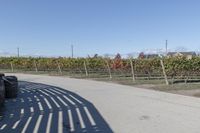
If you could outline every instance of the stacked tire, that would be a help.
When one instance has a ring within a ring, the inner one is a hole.
[[[1,107],[4,103],[5,99],[5,87],[4,83],[3,76],[0,76],[0,105]]]
[[[5,91],[5,97],[8,98],[16,98],[18,93],[18,81],[17,77],[13,76],[6,76],[4,77]]]
[[[5,75],[0,73],[0,106],[4,104],[5,98],[16,98],[18,93],[18,80],[16,76],[5,76]]]

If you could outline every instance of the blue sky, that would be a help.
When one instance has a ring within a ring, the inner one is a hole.
[[[20,52],[25,55],[70,56],[70,45],[74,44],[74,52],[76,56],[85,56],[89,54],[91,55],[97,53],[101,55],[108,53],[112,54],[119,53],[125,54],[148,49],[161,49],[165,47],[165,40],[168,39],[169,43],[169,49],[174,50],[180,47],[184,47],[188,50],[200,50],[200,0],[0,0],[0,52],[16,53],[17,47],[20,47]]]

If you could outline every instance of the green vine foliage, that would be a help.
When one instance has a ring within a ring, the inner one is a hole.
[[[131,66],[130,59],[125,59],[121,58],[121,57],[113,59],[105,58],[101,57],[85,58],[66,58],[62,57],[58,58],[45,58],[41,57],[37,58],[29,57],[19,57],[21,58],[13,57],[1,57],[0,60],[0,69],[10,69],[11,67],[11,62],[15,69],[32,70],[36,69],[35,68],[35,63],[37,66],[38,70],[45,71],[49,71],[58,69],[58,64],[59,64],[62,70],[80,70],[80,71],[84,70],[84,62],[89,70],[99,71],[107,69],[107,63],[109,63],[109,67],[113,70],[121,70],[131,72]],[[177,76],[199,75],[200,75],[200,57],[193,57],[192,59],[188,59],[184,57],[174,57],[172,58],[162,58],[165,68],[167,75],[172,77]],[[133,67],[136,74],[145,74],[149,75],[162,74],[162,68],[160,62],[161,58],[152,58],[150,59],[131,59],[133,63]]]

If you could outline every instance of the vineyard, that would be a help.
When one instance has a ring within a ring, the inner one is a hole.
[[[4,72],[14,72],[35,73],[39,73],[37,74],[43,73],[64,75],[72,77],[83,78],[107,78],[111,79],[115,78],[124,79],[130,79],[136,82],[140,80],[164,80],[163,68],[165,72],[168,80],[173,83],[181,81],[187,82],[191,82],[200,80],[200,57],[194,57],[191,59],[187,59],[183,57],[165,58],[140,59],[124,59],[118,54],[114,59],[98,57],[88,58],[62,58],[64,57],[56,58],[45,58],[19,57],[21,58],[13,57],[0,57],[0,70]],[[164,66],[164,69],[161,64],[162,59]]]

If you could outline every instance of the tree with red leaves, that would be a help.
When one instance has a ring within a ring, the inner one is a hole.
[[[119,53],[115,56],[112,66],[112,68],[115,69],[123,68],[123,62],[120,54]]]
[[[138,57],[140,59],[144,59],[145,57],[145,56],[144,52],[141,52]]]

